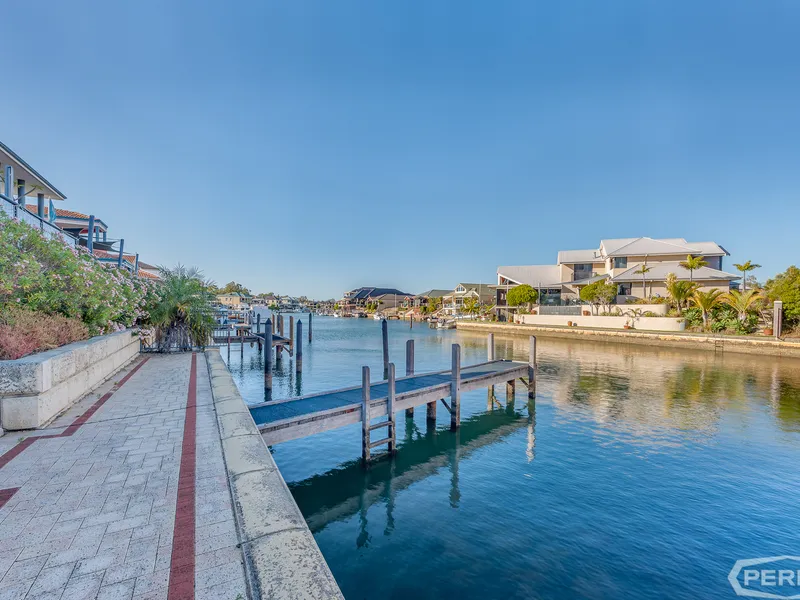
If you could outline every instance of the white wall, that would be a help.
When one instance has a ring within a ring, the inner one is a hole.
[[[548,326],[567,326],[570,321],[577,326],[612,329],[623,329],[626,324],[632,324],[634,329],[656,331],[685,331],[685,324],[684,319],[668,317],[641,317],[634,319],[629,316],[574,316],[552,315],[515,315],[515,322],[524,324]]]

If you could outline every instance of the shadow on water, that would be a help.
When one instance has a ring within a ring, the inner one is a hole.
[[[420,430],[411,419],[407,420],[404,437],[400,441],[396,456],[382,458],[365,469],[361,460],[351,460],[334,469],[291,484],[290,488],[313,533],[333,522],[347,519],[358,513],[361,525],[358,546],[368,545],[366,510],[375,503],[385,502],[387,514],[385,534],[390,534],[394,526],[393,512],[396,495],[412,485],[445,469],[449,469],[451,474],[449,501],[452,508],[458,508],[460,496],[458,472],[460,462],[479,449],[492,444],[525,427],[529,429],[529,456],[532,460],[535,440],[535,401],[527,401],[520,411],[513,401],[501,408],[474,415],[464,420],[460,428],[454,432],[446,428]]]

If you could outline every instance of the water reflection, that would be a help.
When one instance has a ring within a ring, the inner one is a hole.
[[[369,545],[367,510],[374,504],[382,502],[386,505],[386,524],[383,535],[390,535],[396,526],[393,514],[397,495],[411,486],[445,469],[450,471],[449,501],[451,508],[458,508],[461,496],[459,480],[459,464],[477,450],[490,445],[527,426],[530,441],[527,452],[529,459],[533,458],[535,403],[531,401],[521,410],[517,410],[513,401],[500,409],[474,415],[464,420],[458,431],[452,432],[447,428],[428,428],[424,433],[413,427],[409,426],[395,456],[374,462],[366,470],[359,459],[354,459],[334,469],[290,484],[290,488],[312,531],[316,532],[334,521],[345,520],[358,513],[360,527],[356,545],[360,547]]]

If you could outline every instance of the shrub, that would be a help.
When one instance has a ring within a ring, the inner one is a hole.
[[[659,315],[652,311],[645,311],[642,315],[642,316],[647,317],[658,317]]]
[[[786,271],[767,281],[765,286],[766,294],[769,300],[781,300],[783,303],[783,314],[784,322],[790,327],[794,327],[800,324],[800,269],[795,266],[790,266]]]
[[[80,320],[59,315],[51,315],[22,308],[12,307],[6,307],[0,319],[0,360],[15,359],[20,358],[32,353],[59,347],[66,344],[89,338],[89,330]]]
[[[158,282],[137,278],[126,271],[97,261],[83,248],[74,248],[57,239],[46,238],[39,230],[27,224],[0,214],[0,306],[16,306],[47,315],[59,315],[84,322],[92,336],[129,327],[147,317],[146,306],[158,296]]]
[[[694,307],[683,310],[682,315],[685,320],[687,328],[702,327],[703,324],[702,313],[701,309]]]
[[[507,304],[510,306],[530,305],[536,302],[538,298],[538,293],[531,285],[523,284],[510,289],[507,294]]]

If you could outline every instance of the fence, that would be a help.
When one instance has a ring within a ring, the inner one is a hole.
[[[556,305],[543,305],[538,308],[539,315],[551,315],[572,316],[581,315],[583,307],[582,305],[566,305],[562,306]]]

